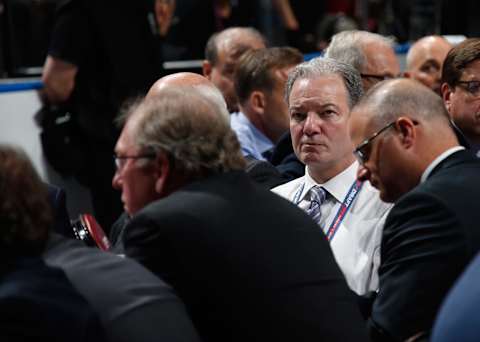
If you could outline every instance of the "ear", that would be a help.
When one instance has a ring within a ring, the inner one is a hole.
[[[449,113],[450,113],[451,109],[451,97],[453,92],[451,88],[447,83],[443,83],[441,87],[441,92],[443,101],[446,108]]]
[[[154,163],[155,171],[154,169],[155,185],[155,190],[162,198],[168,194],[167,188],[168,190],[168,183],[170,176],[171,171],[171,167],[170,162],[165,153],[158,153]]]
[[[203,60],[202,65],[202,70],[203,74],[207,79],[211,81],[212,65],[209,60]]]
[[[400,136],[400,141],[401,145],[407,149],[411,148],[414,144],[417,137],[417,133],[416,128],[417,123],[408,117],[399,117],[395,123],[395,127]]]
[[[168,32],[171,25],[173,15],[175,8],[175,1],[166,2],[164,1],[156,0],[154,8],[155,8],[155,14],[156,18],[159,28],[159,32],[162,37],[166,36]]]
[[[263,114],[265,110],[266,102],[264,93],[260,91],[254,91],[250,94],[249,99],[249,101],[251,106],[255,111],[256,113]]]

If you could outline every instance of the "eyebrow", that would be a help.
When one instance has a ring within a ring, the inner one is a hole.
[[[317,104],[313,107],[316,109],[318,108],[323,109],[327,107],[332,107],[339,108],[339,105],[331,102],[327,102],[329,103],[321,104]],[[289,107],[289,111],[292,110],[297,109],[301,108],[299,109],[306,107],[303,105],[292,105]]]

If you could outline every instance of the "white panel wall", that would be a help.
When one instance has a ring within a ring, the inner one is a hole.
[[[77,217],[79,213],[93,213],[92,209],[90,195],[89,191],[72,179],[67,179],[63,178],[50,167],[43,156],[39,137],[40,129],[36,124],[34,118],[35,114],[41,106],[37,91],[33,90],[23,91],[0,93],[0,143],[7,143],[19,145],[26,151],[40,175],[45,181],[63,188],[67,194],[67,206],[72,219]]]

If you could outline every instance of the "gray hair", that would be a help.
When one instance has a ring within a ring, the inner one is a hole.
[[[347,31],[343,31],[334,35],[329,45],[325,51],[324,56],[351,65],[360,72],[362,71],[367,62],[367,57],[364,52],[363,47],[365,44],[375,42],[373,43],[383,44],[393,48],[394,43],[393,39],[371,32],[356,30],[351,30]]]
[[[240,151],[240,146],[235,134],[230,128],[228,120],[225,120],[226,111],[225,106],[219,106],[218,99],[214,92],[209,87],[193,86],[172,86],[161,91],[161,96],[145,100],[130,112],[129,118],[134,117],[135,121],[135,143],[143,150],[166,154],[173,166],[173,172],[193,178],[202,178],[210,174],[242,169],[246,166]]]
[[[291,91],[295,82],[299,79],[313,79],[324,76],[333,75],[338,75],[343,81],[347,90],[349,103],[348,103],[351,109],[359,100],[363,94],[363,89],[361,79],[359,72],[349,65],[329,58],[318,57],[306,62],[300,64],[290,73],[286,84],[285,95],[285,99],[288,105]]]

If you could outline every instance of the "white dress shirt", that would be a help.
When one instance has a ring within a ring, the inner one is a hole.
[[[346,214],[336,233],[330,242],[331,247],[336,260],[344,274],[350,288],[359,295],[378,290],[378,267],[380,263],[380,248],[383,226],[387,215],[392,205],[381,201],[377,190],[372,187],[369,182],[365,182]],[[328,231],[340,207],[356,179],[356,174],[359,163],[355,162],[346,169],[323,184],[318,184],[310,177],[307,166],[305,176],[304,176],[272,189],[272,191],[291,201],[297,200],[297,205],[304,210],[310,205],[307,194],[313,186],[320,185],[328,192],[327,199],[321,206],[321,218],[319,224],[324,233]]]

